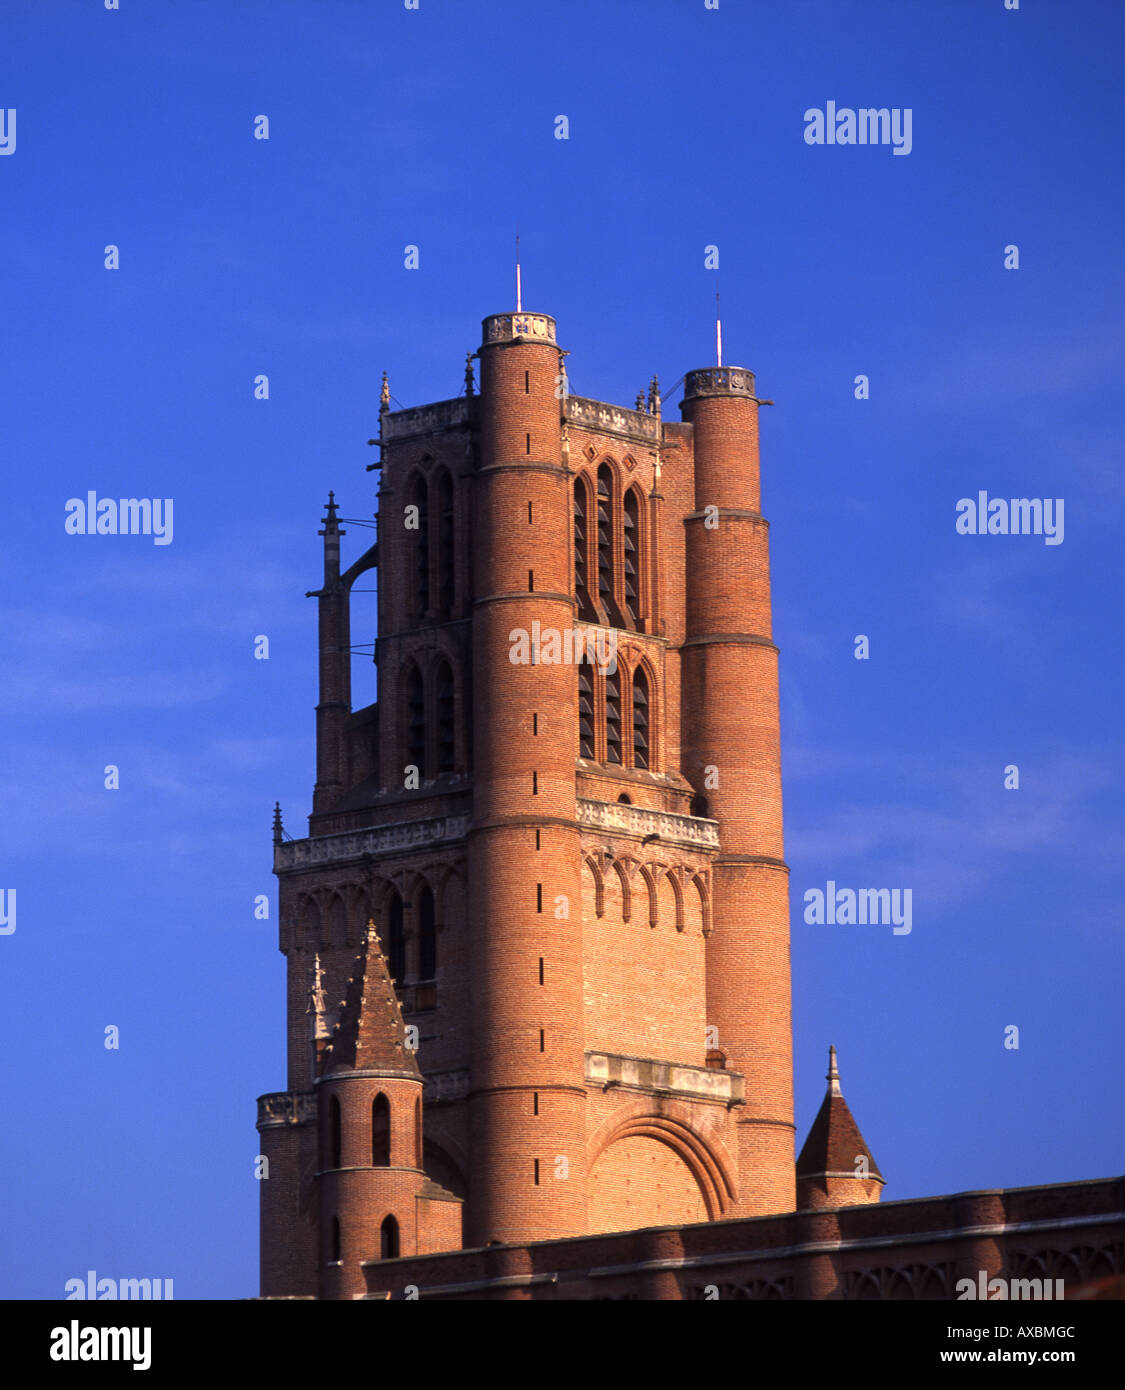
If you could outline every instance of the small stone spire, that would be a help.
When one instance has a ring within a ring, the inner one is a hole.
[[[661,415],[661,408],[662,404],[659,389],[658,377],[654,375],[651,381],[648,394],[648,399],[649,413],[659,418]]]
[[[382,377],[380,396],[380,414],[389,410],[390,402],[390,392],[388,374],[384,371]]]
[[[282,843],[284,834],[281,809],[279,801],[275,803],[273,822],[273,842],[276,846]]]
[[[465,394],[468,398],[474,396],[475,392],[473,361],[473,355],[471,352],[466,354],[465,377]]]
[[[829,1068],[826,1078],[829,1083],[828,1094],[834,1096],[841,1096],[840,1080],[837,1065],[837,1052],[835,1046],[830,1046],[829,1053]]]
[[[645,413],[646,409],[645,396],[643,391],[638,391],[636,397],[634,409],[638,412]]]

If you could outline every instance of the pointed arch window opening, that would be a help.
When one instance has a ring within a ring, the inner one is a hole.
[[[588,493],[584,480],[580,477],[575,479],[573,494],[573,536],[575,588],[579,619],[585,621],[597,621],[597,615],[589,590],[588,546],[589,542]]]
[[[604,679],[605,701],[606,763],[620,766],[623,762],[622,750],[621,669],[620,665],[612,674],[607,673]]]
[[[391,1160],[391,1117],[389,1100],[385,1094],[379,1093],[372,1102],[371,1137],[371,1162],[373,1167],[389,1167]]]
[[[414,615],[419,620],[428,616],[430,608],[430,537],[428,488],[426,479],[419,477],[413,489],[412,502],[418,508],[417,529],[413,534],[414,568]]]
[[[642,567],[641,542],[640,506],[636,490],[631,487],[625,494],[623,512],[623,595],[628,626],[635,628],[639,625],[641,614],[641,602],[640,597],[642,588],[641,571]]]
[[[651,769],[649,681],[643,667],[638,667],[634,673],[632,685],[632,718],[633,766],[638,769],[647,770]]]
[[[419,982],[430,982],[436,977],[437,969],[436,917],[434,894],[427,884],[422,890],[419,898],[417,910],[418,940],[418,971],[417,978]]]
[[[448,664],[444,663],[438,669],[436,685],[437,717],[437,771],[439,776],[455,772],[455,746],[454,685],[452,673]]]
[[[579,727],[579,756],[586,761],[594,761],[596,755],[593,669],[592,664],[585,660],[577,664]]]
[[[435,567],[437,574],[437,616],[442,619],[449,619],[453,613],[455,586],[455,521],[453,487],[448,474],[443,472],[437,481],[437,514]]]
[[[399,1226],[393,1215],[388,1215],[381,1224],[380,1231],[380,1259],[391,1259],[398,1258],[400,1253],[400,1243]]]
[[[417,667],[412,666],[407,676],[406,689],[406,742],[407,764],[418,767],[419,781],[425,776],[425,749],[426,741],[425,692],[423,678]]]
[[[613,522],[612,474],[608,466],[604,464],[598,469],[596,495],[597,570],[598,600],[607,614],[612,615],[614,609]]]
[[[387,907],[387,939],[385,947],[386,951],[388,972],[397,986],[401,986],[405,977],[406,954],[405,947],[404,912],[402,897],[396,892],[392,892]]]
[[[330,1099],[329,1104],[328,1126],[329,1130],[328,1141],[328,1168],[335,1169],[342,1167],[342,1128],[340,1102],[334,1094]]]

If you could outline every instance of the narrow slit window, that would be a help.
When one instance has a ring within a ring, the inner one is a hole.
[[[633,675],[632,696],[633,741],[633,765],[639,769],[650,769],[649,683],[644,670],[639,667]]]
[[[613,764],[622,765],[621,694],[621,673],[620,668],[605,677],[606,750],[606,762]]]
[[[452,483],[448,474],[443,472],[438,479],[436,491],[437,521],[436,533],[437,601],[438,617],[449,618],[452,614],[454,599],[455,553],[454,501]]]
[[[638,573],[640,545],[639,506],[636,492],[631,487],[625,496],[623,514],[623,549],[624,557],[623,584],[625,608],[630,625],[635,626],[639,616],[639,590],[640,582]]]
[[[578,608],[578,615],[581,620],[592,620],[596,616],[589,596],[587,550],[587,492],[583,480],[578,477],[575,481],[573,495],[573,545],[575,592]]]
[[[436,922],[434,894],[427,884],[420,894],[417,911],[418,945],[418,979],[422,981],[432,980],[436,975]]]
[[[451,774],[455,769],[454,687],[452,672],[444,661],[438,670],[436,682],[437,713],[438,775]]]
[[[598,597],[608,613],[613,614],[613,528],[612,473],[608,466],[604,465],[597,472],[597,535]]]
[[[416,667],[412,667],[408,675],[406,685],[407,763],[417,767],[419,778],[426,776],[425,757],[426,733],[425,720],[425,693],[422,675]]]
[[[430,605],[429,564],[430,554],[428,486],[424,478],[419,477],[414,484],[409,501],[417,509],[416,526],[413,536],[414,566],[414,617],[419,620],[425,617]]]
[[[593,761],[595,756],[594,731],[594,704],[592,664],[586,660],[577,665],[579,730],[579,755],[583,760]]]
[[[385,1094],[380,1093],[375,1097],[372,1107],[372,1167],[386,1167],[390,1165],[391,1140],[391,1122],[389,1101]]]

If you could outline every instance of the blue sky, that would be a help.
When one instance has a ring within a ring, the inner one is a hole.
[[[888,1183],[885,1199],[1098,1177],[1119,1171],[1122,944],[1122,295],[1119,112],[1125,11],[1109,2],[786,3],[686,0],[548,5],[450,0],[185,5],[8,0],[0,62],[0,108],[16,108],[16,150],[0,160],[0,632],[0,889],[17,891],[17,931],[0,939],[0,1013],[9,1032],[0,1151],[0,1297],[58,1298],[73,1276],[174,1278],[176,1297],[241,1297],[257,1291],[256,1095],[285,1086],[283,969],[274,922],[254,920],[253,896],[273,892],[270,820],[275,798],[300,835],[312,791],[318,521],[330,486],[347,517],[372,515],[370,460],[382,370],[403,406],[456,396],[483,315],[512,308],[512,236],[522,234],[524,306],[555,314],[576,393],[628,404],[655,371],[665,385],[712,360],[715,272],[704,269],[704,246],[719,246],[725,359],[754,369],[763,397],[763,508],[770,519],[792,908],[797,1123],[802,1142],[822,1097],[828,1043],[838,1046],[844,1091]],[[827,882],[913,890],[913,930],[805,924],[802,893]],[[64,503],[86,495],[174,498],[174,540],[66,535]],[[979,492],[1065,500],[1065,538],[956,535],[955,502]],[[911,109],[912,151],[805,144],[803,114],[826,103]],[[373,596],[356,598],[354,642],[373,637]],[[371,699],[373,668],[356,658],[355,702]],[[256,374],[269,374],[269,402],[252,398]],[[270,636],[270,660],[253,660],[255,635]],[[251,138],[256,115],[270,116],[269,141]],[[346,561],[370,541],[352,526]]]

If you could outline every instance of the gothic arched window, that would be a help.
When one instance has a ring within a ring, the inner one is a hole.
[[[595,757],[595,738],[593,672],[592,664],[586,659],[577,664],[579,728],[579,755],[582,759],[593,761]]]
[[[641,517],[639,497],[635,488],[630,488],[625,494],[623,511],[624,597],[625,610],[629,624],[635,627],[640,617],[640,604],[642,560]]]
[[[427,884],[422,890],[418,902],[418,939],[419,943],[418,966],[418,980],[423,981],[432,980],[436,974],[436,932],[434,894]]]
[[[412,567],[413,589],[411,611],[414,618],[420,620],[425,617],[430,607],[430,559],[429,554],[430,542],[428,486],[425,478],[418,476],[410,490],[407,506],[416,509],[416,515],[408,514],[408,533],[412,539],[413,563]]]
[[[632,689],[633,755],[633,766],[639,769],[650,769],[649,683],[643,667],[638,666],[633,676]]]
[[[423,677],[417,667],[412,665],[406,676],[406,757],[408,765],[417,767],[419,780],[425,775],[425,750],[426,740],[425,697]]]
[[[398,1223],[392,1215],[388,1215],[381,1224],[380,1231],[380,1259],[398,1258],[400,1252],[399,1229]]]
[[[341,1113],[339,1101],[336,1096],[332,1096],[329,1102],[328,1133],[328,1167],[334,1169],[341,1167],[342,1163],[342,1134]]]
[[[442,661],[436,673],[437,726],[437,775],[449,774],[455,771],[454,685],[452,673],[448,664]]]
[[[405,974],[405,947],[404,916],[402,899],[397,892],[392,892],[387,903],[387,935],[386,948],[388,973],[396,984],[402,984]]]
[[[423,1113],[421,1096],[415,1099],[415,1163],[418,1168],[423,1168],[423,1136],[422,1117]]]
[[[605,687],[606,751],[606,762],[619,765],[623,764],[622,749],[621,673],[619,665],[611,674],[607,672],[604,679]]]
[[[607,614],[612,614],[615,608],[614,597],[613,546],[614,532],[613,477],[612,470],[604,463],[597,471],[597,527],[598,597]]]
[[[435,500],[437,517],[436,536],[437,601],[436,605],[438,616],[446,620],[451,616],[454,602],[455,562],[454,500],[452,483],[448,474],[443,471],[437,479]]]
[[[573,498],[573,536],[575,587],[579,620],[596,621],[596,611],[592,603],[589,590],[589,495],[585,479],[581,475],[575,479]]]
[[[379,1093],[374,1099],[372,1106],[372,1127],[371,1131],[372,1145],[372,1167],[390,1167],[391,1139],[391,1121],[389,1101],[385,1094]]]

